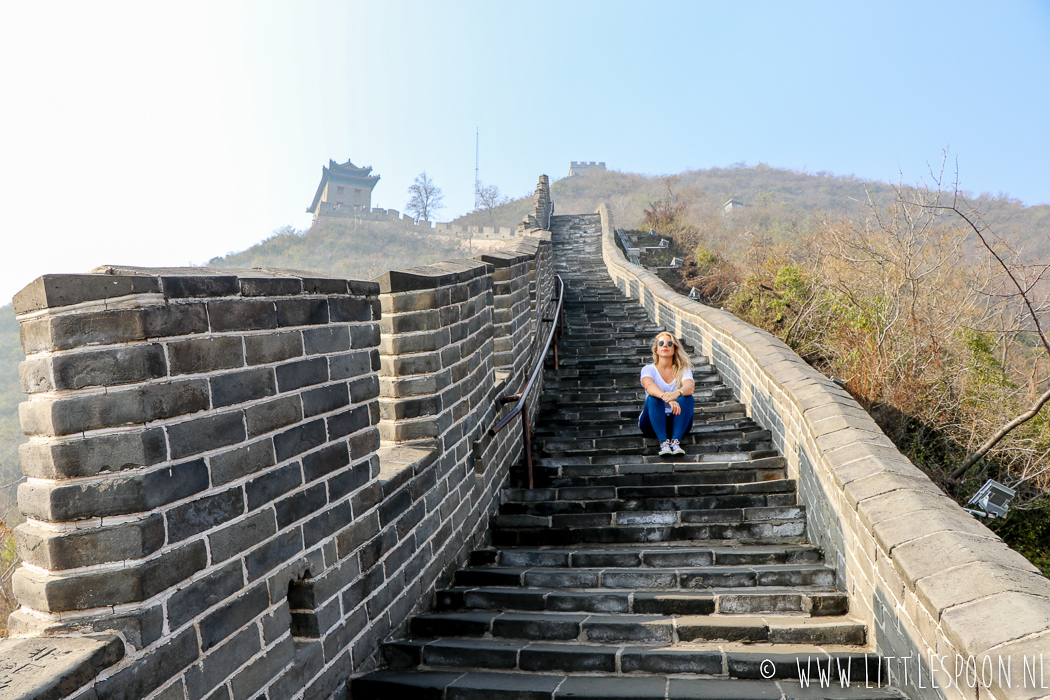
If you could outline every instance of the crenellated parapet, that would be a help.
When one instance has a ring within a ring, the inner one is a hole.
[[[502,251],[480,257],[388,273],[372,283],[280,270],[102,268],[84,275],[49,275],[38,279],[14,298],[26,357],[20,371],[28,399],[19,409],[27,441],[20,456],[28,479],[18,493],[26,522],[15,532],[23,563],[13,582],[20,607],[10,618],[11,639],[0,641],[0,688],[27,688],[25,697],[203,698],[212,694],[331,697],[350,675],[374,667],[379,642],[398,630],[483,540],[501,487],[522,450],[518,424],[491,438],[485,431],[503,410],[498,397],[519,391],[536,358],[537,336],[553,290],[549,234],[535,230]]]

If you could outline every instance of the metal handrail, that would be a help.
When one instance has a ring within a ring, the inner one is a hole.
[[[488,432],[490,436],[494,436],[510,423],[513,418],[520,414],[522,419],[522,431],[529,489],[534,486],[531,446],[531,434],[528,411],[524,410],[530,392],[543,366],[544,360],[553,340],[555,351],[555,370],[559,369],[557,337],[560,336],[561,314],[564,298],[564,282],[560,275],[555,274],[558,284],[558,301],[552,317],[542,319],[542,322],[551,322],[552,326],[546,342],[526,385],[520,394],[501,397],[500,402],[504,403],[517,402],[511,412],[496,423]]]

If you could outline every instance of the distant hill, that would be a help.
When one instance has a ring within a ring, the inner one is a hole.
[[[11,304],[0,307],[0,518],[12,526],[20,521],[15,504],[15,486],[23,479],[18,456],[18,445],[23,441],[18,416],[18,405],[24,398],[19,385],[18,363],[24,358],[20,344],[18,327]]]
[[[351,220],[316,226],[306,231],[298,231],[289,227],[278,231],[272,236],[244,251],[214,258],[207,263],[207,267],[277,267],[314,271],[334,276],[358,279],[371,279],[388,270],[406,268],[466,256],[467,251],[459,241],[432,233],[417,232],[397,222]]]
[[[683,172],[672,176],[676,191],[695,194],[700,207],[718,211],[727,200],[735,199],[747,206],[761,206],[768,210],[780,211],[786,218],[799,219],[808,216],[828,216],[833,219],[863,217],[867,212],[865,204],[869,195],[875,202],[885,202],[894,196],[893,186],[888,183],[820,172],[812,174],[758,164],[750,167],[743,165]],[[592,213],[603,201],[611,204],[617,227],[634,228],[640,224],[644,208],[667,194],[661,176],[651,176],[607,170],[590,172],[551,183],[557,214]],[[986,222],[999,234],[1015,242],[1033,259],[1050,257],[1050,205],[1025,206],[1021,201],[1002,195],[963,193],[982,213]]]

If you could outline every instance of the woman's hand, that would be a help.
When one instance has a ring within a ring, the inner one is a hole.
[[[676,400],[672,400],[668,402],[668,403],[671,408],[673,415],[677,415],[681,414],[681,408],[679,404]]]
[[[664,392],[660,398],[666,403],[670,403],[678,398],[682,395],[682,392],[677,390],[671,390],[673,391]]]

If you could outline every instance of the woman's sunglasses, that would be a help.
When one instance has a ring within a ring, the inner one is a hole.
[[[660,347],[675,347],[675,344],[673,342],[660,340],[661,341],[657,341],[657,346]]]

